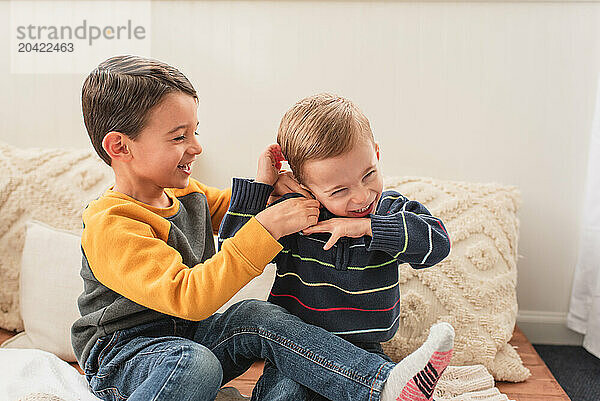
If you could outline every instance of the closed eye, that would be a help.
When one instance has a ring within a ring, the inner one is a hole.
[[[334,196],[342,193],[347,190],[345,189],[347,188],[341,188],[343,189],[339,189],[333,192],[332,192],[331,196]]]
[[[373,170],[371,171],[363,177],[363,181],[364,180],[371,177],[372,176],[373,176],[376,171],[377,170]]]
[[[183,135],[173,138],[173,141],[182,141],[186,139],[187,138],[186,135]],[[199,134],[196,130],[193,134],[196,136],[200,135]]]

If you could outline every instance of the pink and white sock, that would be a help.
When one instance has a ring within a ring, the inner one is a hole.
[[[392,369],[381,393],[380,401],[428,401],[432,399],[432,395],[439,378],[450,362],[452,355],[454,340],[454,328],[448,323],[442,322],[432,326],[427,340],[421,347],[401,361]]]

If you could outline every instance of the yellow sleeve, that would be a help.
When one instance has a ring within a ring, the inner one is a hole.
[[[184,265],[180,254],[157,234],[164,229],[160,224],[169,224],[167,220],[158,217],[151,224],[146,222],[150,216],[143,211],[131,212],[130,208],[123,207],[128,213],[101,213],[88,219],[82,237],[82,246],[94,276],[105,286],[129,299],[150,309],[189,320],[202,320],[214,313],[238,291],[253,278],[261,274],[265,267],[283,247],[253,218],[232,237],[224,242],[221,250],[211,258],[191,268]]]

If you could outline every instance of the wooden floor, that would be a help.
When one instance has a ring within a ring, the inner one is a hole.
[[[549,370],[525,336],[517,326],[510,344],[515,346],[524,363],[531,371],[532,375],[527,381],[520,383],[510,383],[498,382],[497,386],[501,392],[507,395],[510,400],[517,401],[570,401],[568,396],[556,381]],[[252,368],[243,375],[242,375],[226,385],[236,387],[243,395],[249,395],[262,371],[263,363],[255,363]],[[13,336],[15,333],[0,329],[0,344],[7,339]]]
[[[507,395],[509,399],[516,401],[570,401],[570,399],[558,383],[548,368],[535,350],[533,346],[519,328],[516,327],[510,343],[515,346],[525,366],[530,369],[532,376],[524,382],[520,383],[514,383],[498,382],[497,386],[501,392]]]

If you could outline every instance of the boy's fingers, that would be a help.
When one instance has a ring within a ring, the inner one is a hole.
[[[301,186],[297,181],[291,172],[287,171],[279,172],[279,179],[281,183],[285,188],[286,193],[298,193],[308,199],[314,199],[314,196],[308,191]]]
[[[272,160],[274,160],[275,159],[272,151],[268,148],[263,151],[262,156],[266,157]]]
[[[334,232],[326,243],[323,248],[324,250],[328,250],[336,243],[339,238],[338,234]]]
[[[319,202],[314,199],[309,199],[297,197],[296,198],[292,198],[288,200],[293,200],[296,207],[301,207],[307,209],[318,209],[320,204]]]
[[[267,203],[269,205],[281,198],[281,196],[274,195],[270,195]]]
[[[260,167],[262,163],[262,166],[268,166],[268,165],[277,167],[276,166],[276,162],[271,153],[267,151],[265,151],[261,156],[259,160],[259,167]]]
[[[320,203],[315,199],[310,198],[312,199],[307,199],[303,200],[306,204],[307,207],[317,208],[318,209],[320,205]]]
[[[310,199],[314,199],[314,196],[308,191],[304,189],[299,185],[298,185],[293,188],[290,188],[292,191],[300,194],[304,196],[305,198]]]
[[[280,174],[279,178],[285,186],[289,191],[289,192],[293,192],[302,194],[306,198],[310,199],[314,198],[311,196],[305,196],[310,193],[300,186],[300,184],[295,181],[295,179],[286,174]]]
[[[292,178],[287,175],[280,175],[279,178],[282,182],[285,187],[287,192],[290,193],[299,193],[308,199],[312,199],[313,198],[309,192],[305,190]]]
[[[331,232],[331,229],[327,223],[328,222],[318,222],[318,223],[304,230],[307,234],[316,233]]]
[[[302,233],[308,235],[317,232],[312,228],[316,226],[314,225],[309,227],[308,227],[302,230]]]

